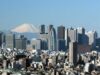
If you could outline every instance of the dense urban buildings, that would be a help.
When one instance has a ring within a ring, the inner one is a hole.
[[[37,34],[37,38],[28,39],[26,35],[25,37],[22,33],[9,32],[5,33],[4,32],[0,32],[0,75],[5,75],[3,74],[10,75],[51,75],[99,75],[100,73],[100,39],[97,35],[97,32],[95,31],[91,31],[87,32],[84,27],[78,28],[68,28],[62,25],[56,28],[52,25],[47,26],[43,24],[39,26],[39,32],[36,32]],[[24,24],[24,29],[25,27],[27,31],[27,26],[29,31],[31,29],[35,29],[27,25],[26,28]],[[17,28],[15,29],[19,30],[19,28]],[[20,27],[23,28],[23,26]],[[26,32],[25,29],[24,32]],[[32,34],[34,34],[33,32]]]

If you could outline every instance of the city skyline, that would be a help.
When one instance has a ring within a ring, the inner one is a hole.
[[[56,50],[63,51],[61,50],[66,51],[69,47],[69,43],[72,42],[77,42],[79,45],[78,49],[79,48],[80,51],[80,47],[82,51],[84,49],[82,49],[84,46],[88,48],[88,49],[85,50],[95,50],[93,49],[99,50],[99,43],[96,41],[99,40],[100,37],[96,36],[99,34],[95,31],[90,31],[86,32],[85,29],[86,28],[76,28],[76,29],[72,27],[70,28],[65,29],[67,28],[63,26],[62,25],[57,27],[57,30],[54,30],[56,29],[52,26],[54,25],[49,25],[48,27],[44,25],[41,25],[39,29],[36,28],[32,26],[27,24],[28,25],[23,24],[25,25],[19,26],[13,29],[9,32],[9,31],[5,33],[3,32],[1,32],[1,39],[2,47],[4,47],[4,46],[8,48],[11,47],[11,49],[13,48],[17,48],[14,46],[16,45],[14,44],[20,40],[21,43],[22,39],[18,39],[17,38],[17,37],[15,38],[15,35],[18,36],[19,37],[21,35],[25,36],[30,42],[34,37],[36,41],[36,38],[39,43],[40,41],[40,44],[38,44],[40,47],[40,49],[47,50]],[[33,34],[38,34],[34,36]],[[15,39],[16,39],[18,40],[15,42]],[[8,43],[10,42],[11,44]],[[9,45],[4,45],[7,44]],[[36,43],[35,44],[36,46]]]
[[[17,72],[21,75],[30,74],[43,75],[81,75],[79,74],[86,75],[96,75],[100,74],[100,57],[99,59],[100,53],[100,37],[97,37],[97,32],[95,31],[85,32],[85,28],[76,28],[78,29],[73,28],[65,29],[67,27],[61,26],[63,25],[57,27],[57,31],[53,26],[54,25],[49,25],[48,27],[44,25],[41,25],[37,34],[38,34],[36,38],[33,38],[29,39],[23,34],[20,33],[23,32],[30,32],[30,29],[33,33],[30,35],[33,35],[34,34],[34,27],[26,25],[24,25],[14,29],[14,31],[16,31],[21,32],[17,34],[17,33],[10,32],[4,33],[5,32],[0,32],[0,70],[2,70],[0,74],[0,75],[4,75],[4,73],[9,74],[14,74]],[[8,70],[10,71],[5,71]],[[26,30],[23,30],[24,29]],[[20,31],[21,30],[23,31]]]
[[[1,0],[0,3],[0,12],[1,10],[0,17],[0,30],[8,30],[18,25],[25,23],[27,23],[35,25],[39,25],[43,24],[48,25],[53,24],[55,26],[63,25],[67,27],[72,27],[70,26],[77,27],[84,27],[88,30],[89,29],[93,30],[95,29],[99,34],[100,35],[99,25],[100,23],[99,18],[100,20],[100,14],[99,16],[100,10],[100,4],[99,6],[100,1],[88,0],[80,1],[76,0],[78,1],[71,0],[71,1],[66,0],[60,1],[54,0],[56,1],[51,0],[49,1],[43,0],[45,1],[37,1],[29,0],[31,1],[25,0],[27,1],[20,0],[22,1],[18,0],[16,1],[10,0],[10,1],[8,0],[4,1],[6,0]]]
[[[100,29],[99,31],[100,25],[100,14],[99,16],[100,10],[100,1],[88,0],[58,0],[7,0],[0,0],[0,75],[100,75]]]

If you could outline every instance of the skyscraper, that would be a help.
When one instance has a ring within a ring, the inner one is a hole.
[[[42,51],[43,50],[47,50],[48,48],[48,33],[46,33],[45,29],[45,25],[41,25],[40,27],[40,31],[39,38],[41,41],[40,46]]]
[[[78,54],[77,49],[77,42],[73,41],[72,40],[69,44],[69,62],[74,65],[76,65],[77,61],[77,52]]]
[[[60,25],[57,29],[57,33],[58,39],[65,39],[65,27],[61,25],[61,27]]]
[[[78,28],[77,29],[78,40],[78,44],[81,45],[88,45],[88,40],[89,42],[88,37],[85,33],[85,28],[81,27],[80,27]]]
[[[86,44],[85,33],[85,29],[81,27],[79,28],[77,28],[78,40],[78,44]]]
[[[77,32],[81,34],[85,34],[85,28],[81,27],[78,27],[77,30]]]
[[[15,48],[15,34],[11,33],[6,33],[5,40],[6,44],[6,48],[10,48],[11,49]]]
[[[3,32],[0,32],[0,47],[2,47],[3,41]]]
[[[71,29],[67,29],[67,45],[69,48],[69,42],[74,41],[72,42],[77,42],[78,41],[77,38],[77,29],[69,28]]]
[[[66,48],[65,43],[65,27],[63,26],[59,26],[57,29],[57,46],[58,48],[57,49],[61,51],[61,50],[65,51]]]
[[[40,34],[39,39],[41,39],[41,50],[47,50],[48,48],[48,34],[46,33],[44,34]]]
[[[96,41],[96,50],[100,52],[100,38],[97,38]]]
[[[68,35],[67,37],[68,33],[68,29],[66,29],[65,32],[65,41],[66,51],[68,48],[67,44],[68,46]]]
[[[49,25],[48,28],[48,34],[51,30],[52,28],[53,30],[53,25]]]
[[[45,25],[41,25],[40,28],[40,34],[45,34]]]
[[[48,34],[48,49],[51,50],[56,50],[56,32],[53,26],[54,25],[50,25],[49,27]]]
[[[40,47],[41,50],[48,50],[48,41],[46,40],[41,40]]]
[[[58,43],[58,50],[61,51],[66,51],[66,47],[65,43],[66,43],[64,39],[59,39],[57,45]]]
[[[27,44],[27,40],[23,35],[22,37],[16,38],[15,41],[15,48],[18,49],[26,49]]]
[[[85,34],[88,36],[88,40],[89,38],[88,44],[92,46],[92,49],[95,49],[96,45],[97,33],[96,31],[90,31]]]

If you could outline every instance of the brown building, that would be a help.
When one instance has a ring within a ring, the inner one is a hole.
[[[91,46],[89,45],[78,45],[78,53],[84,53],[92,51],[91,50]]]

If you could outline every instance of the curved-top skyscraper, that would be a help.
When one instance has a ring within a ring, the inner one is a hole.
[[[54,25],[50,25],[49,27],[48,34],[48,48],[51,52],[51,50],[56,50],[56,32],[53,26]]]

